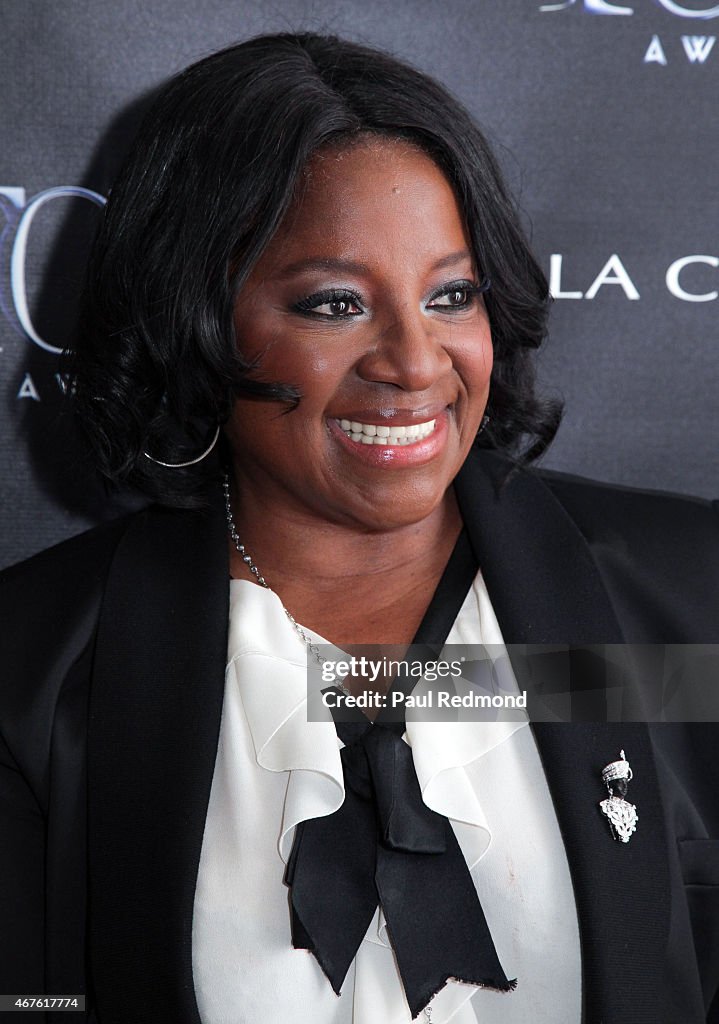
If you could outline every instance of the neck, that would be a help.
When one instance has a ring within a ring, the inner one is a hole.
[[[461,530],[461,519],[451,487],[438,507],[424,520],[385,531],[360,529],[264,507],[261,499],[240,500],[233,494],[232,506],[238,535],[259,571],[296,619],[334,643],[403,643],[410,640],[421,620]],[[232,543],[231,548],[231,571],[234,578],[254,579]]]

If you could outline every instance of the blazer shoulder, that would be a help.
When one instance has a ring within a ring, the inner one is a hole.
[[[544,469],[534,470],[581,528],[591,531],[634,531],[641,535],[648,544],[655,540],[666,544],[670,540],[677,540],[677,534],[689,531],[695,534],[694,539],[719,548],[719,502],[670,492],[646,489],[592,480],[579,476]]]
[[[585,537],[621,622],[626,639],[631,642],[719,643],[719,503],[692,497],[591,481],[559,473],[540,471],[541,478]]]
[[[5,569],[0,572],[0,610],[4,624],[12,619],[14,613],[27,616],[28,606],[20,607],[26,599],[31,599],[33,610],[44,601],[48,601],[57,609],[59,605],[65,606],[65,598],[75,605],[84,592],[93,589],[102,579],[120,539],[137,513],[135,513],[100,525],[63,541]]]
[[[0,665],[8,650],[20,652],[21,644],[59,640],[88,616],[90,609],[98,610],[113,562],[126,537],[144,536],[149,547],[166,531],[195,518],[197,513],[155,505],[148,506],[70,538],[0,572]]]
[[[43,708],[49,716],[63,679],[72,665],[86,649],[93,635],[107,575],[117,546],[133,519],[141,513],[135,513],[97,527],[62,542],[0,572],[0,662],[3,674],[3,685],[0,695],[0,730],[8,741],[13,724]]]
[[[662,621],[662,636],[715,642],[719,617],[719,503],[687,496],[595,482],[563,474],[542,471],[541,478],[587,540],[617,605],[627,602],[632,594],[645,608],[654,606],[656,621]],[[682,630],[670,629],[669,607],[674,608],[674,619],[682,618]]]
[[[546,488],[586,537],[635,534],[641,546],[655,542],[666,545],[674,540],[678,531],[684,535],[697,534],[693,539],[719,551],[719,502],[681,494],[599,481],[581,476],[535,466],[520,468],[506,457],[492,450],[474,450],[467,462],[471,472],[485,474],[492,480],[497,497],[513,495],[513,479],[522,479]]]

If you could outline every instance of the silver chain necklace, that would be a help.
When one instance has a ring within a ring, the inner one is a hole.
[[[229,533],[237,551],[248,569],[256,579],[258,584],[272,593],[275,593],[262,575],[258,567],[242,543],[238,534],[231,507],[229,473],[225,472],[223,484],[226,520]],[[306,633],[280,599],[283,611],[298,636],[317,663],[323,665],[327,660],[321,654],[318,646]],[[335,683],[341,691],[348,695],[352,692],[340,682]]]

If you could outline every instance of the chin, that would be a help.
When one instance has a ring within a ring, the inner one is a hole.
[[[437,493],[420,498],[415,489],[405,488],[401,495],[378,499],[372,507],[366,507],[357,510],[357,515],[352,517],[366,529],[373,532],[385,532],[410,527],[420,523],[432,516],[439,509],[446,494],[446,488]]]

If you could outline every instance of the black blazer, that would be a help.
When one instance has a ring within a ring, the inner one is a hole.
[[[91,1020],[107,1024],[199,1024],[191,968],[191,932],[194,892],[220,724],[227,643],[228,573],[226,530],[221,507],[203,514],[152,507],[59,545],[0,575],[0,906],[0,993],[87,993]],[[539,723],[533,726],[565,842],[580,919],[585,1024],[692,1024],[719,1019],[719,1001],[709,1010],[719,985],[719,769],[716,725],[577,724]],[[719,643],[719,524],[718,505],[597,484],[553,473],[520,472],[499,488],[507,464],[494,454],[473,452],[455,483],[459,504],[505,639],[516,644],[659,643]],[[627,845],[612,841],[597,805],[604,795],[600,769],[624,747],[635,772],[629,796],[639,810],[639,828]]]

